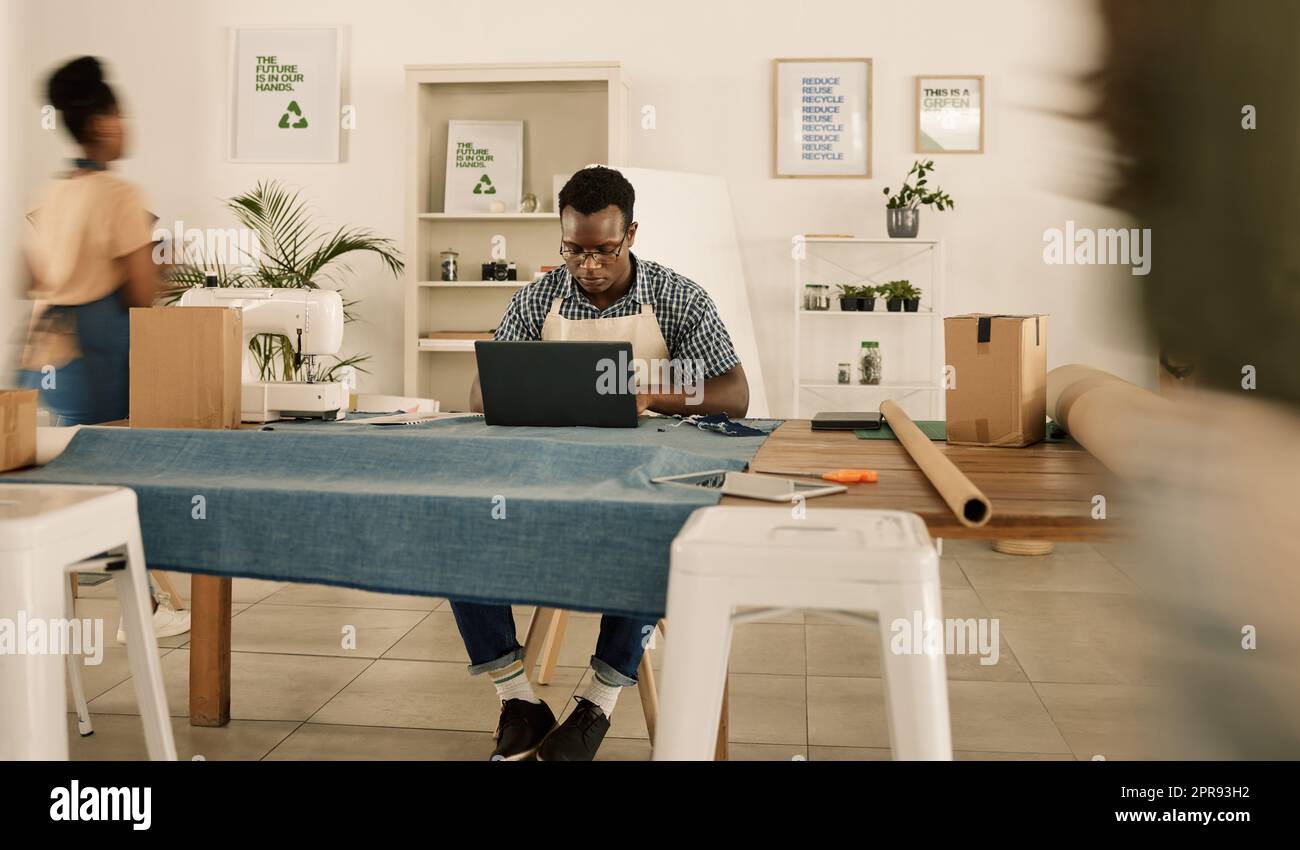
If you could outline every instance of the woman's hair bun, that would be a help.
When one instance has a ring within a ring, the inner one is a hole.
[[[102,95],[104,84],[103,68],[97,58],[90,56],[82,56],[67,63],[61,67],[51,76],[48,86],[49,101],[58,109],[62,110],[71,105],[93,101]]]
[[[99,60],[91,56],[83,56],[67,62],[52,74],[47,85],[48,102],[62,113],[68,130],[78,142],[86,142],[88,133],[87,128],[91,118],[97,115],[111,113],[117,106],[116,97],[104,79],[103,69]]]

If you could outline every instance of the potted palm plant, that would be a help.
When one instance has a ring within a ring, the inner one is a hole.
[[[378,257],[389,274],[399,278],[404,269],[404,262],[392,239],[381,237],[366,228],[342,226],[332,230],[314,225],[309,207],[298,193],[273,180],[258,183],[252,191],[226,199],[225,205],[242,226],[256,234],[259,251],[244,254],[239,265],[232,266],[215,257],[190,256],[170,274],[166,303],[174,302],[189,287],[203,286],[208,275],[215,274],[218,286],[234,287],[330,288],[342,291],[341,277],[353,274],[346,260],[350,255],[371,254]],[[261,380],[301,381],[301,365],[295,363],[293,343],[286,335],[263,334],[252,337],[249,347],[258,366]],[[350,367],[357,371],[368,371],[360,365],[371,358],[369,354],[354,354],[347,357],[335,357],[335,362],[315,379],[326,381],[339,380],[339,373]],[[352,309],[359,302],[344,300],[345,322],[355,319]]]
[[[889,186],[882,191],[887,197],[887,230],[890,238],[915,238],[918,234],[920,207],[931,206],[940,211],[955,208],[955,204],[951,197],[940,188],[932,191],[927,188],[928,178],[934,168],[933,160],[915,161],[898,193],[892,195]],[[915,183],[909,183],[914,177]]]

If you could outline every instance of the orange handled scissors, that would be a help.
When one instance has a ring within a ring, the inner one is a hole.
[[[799,477],[813,477],[838,483],[875,483],[879,480],[876,470],[862,469],[839,469],[820,473],[814,472],[771,470],[760,470],[765,474],[789,475]]]

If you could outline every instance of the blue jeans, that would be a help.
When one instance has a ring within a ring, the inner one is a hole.
[[[469,672],[474,675],[499,669],[523,658],[524,651],[517,641],[515,623],[510,606],[453,601],[450,604],[471,661]],[[591,658],[591,666],[605,680],[621,686],[637,685],[637,668],[657,622],[610,615],[603,615],[595,653]]]
[[[42,404],[58,416],[58,425],[94,424],[125,419],[129,416],[129,312],[115,292],[96,301],[77,306],[49,306],[45,313],[50,319],[71,318],[81,356],[47,374],[36,370],[18,371],[19,388],[39,389]]]

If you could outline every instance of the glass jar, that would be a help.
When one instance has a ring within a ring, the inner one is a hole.
[[[829,310],[830,306],[829,286],[825,285],[807,284],[804,288],[803,309],[807,311],[824,311]]]
[[[458,280],[458,253],[452,250],[447,250],[440,253],[440,275],[442,281],[454,282]]]
[[[839,363],[837,370],[837,383],[843,385],[851,384],[852,366],[850,363]]]
[[[881,354],[878,341],[863,341],[861,344],[859,364],[860,368],[859,383],[865,385],[880,385],[882,377],[882,365]]]

